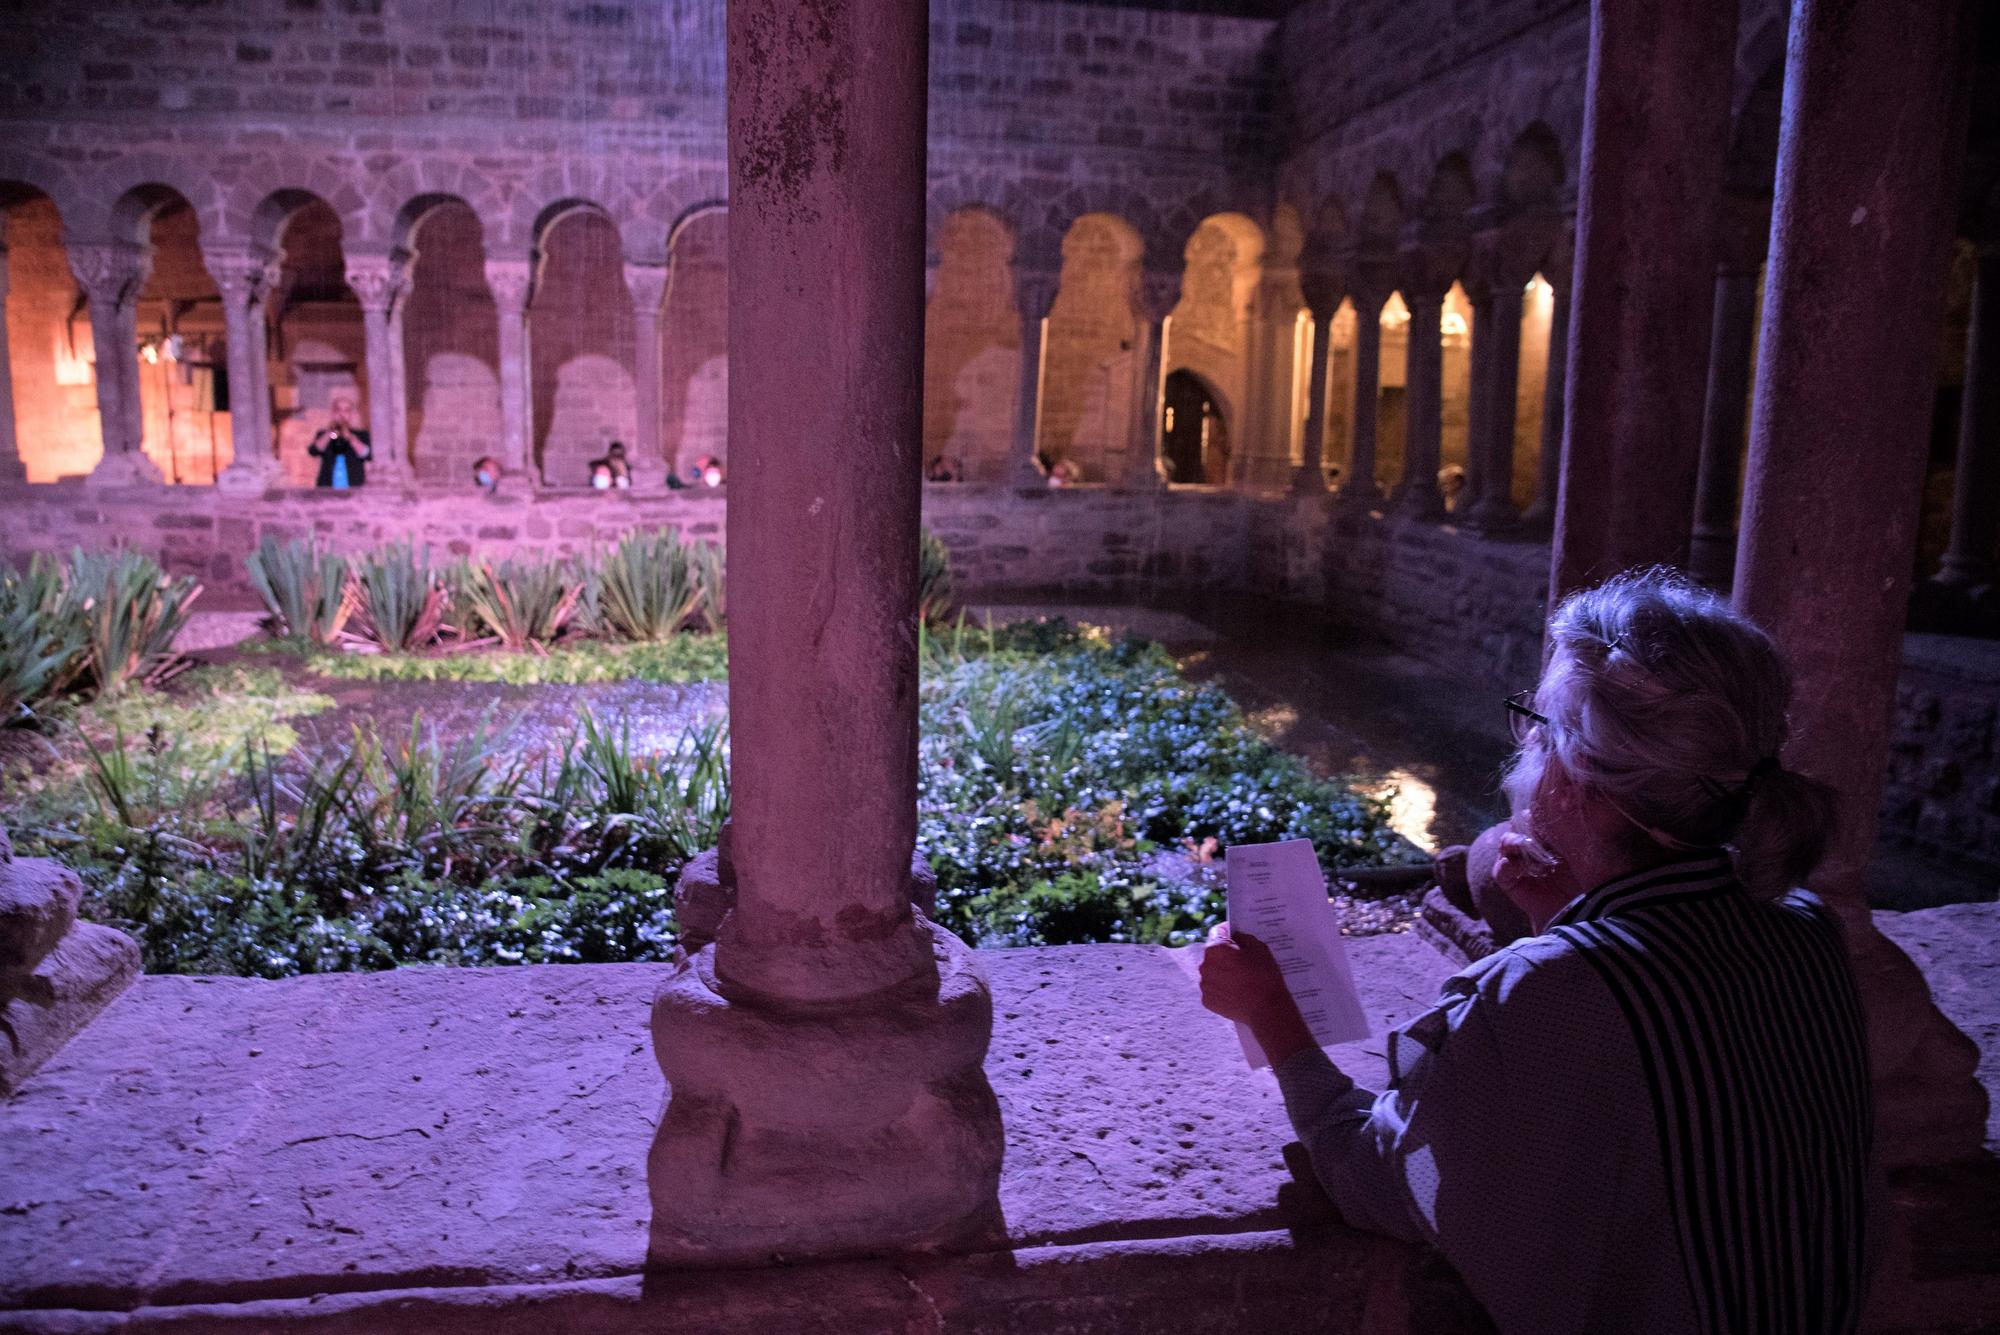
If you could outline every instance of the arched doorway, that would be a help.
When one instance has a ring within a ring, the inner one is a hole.
[[[1230,444],[1223,407],[1207,384],[1195,373],[1176,369],[1165,378],[1162,418],[1162,451],[1170,483],[1223,485],[1228,479]]]

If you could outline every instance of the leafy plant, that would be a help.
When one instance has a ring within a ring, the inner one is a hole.
[[[444,627],[449,595],[442,574],[432,568],[428,550],[414,548],[410,543],[398,541],[359,558],[350,577],[357,593],[359,638],[387,652],[408,652],[433,644]]]
[[[169,578],[149,555],[127,549],[88,553],[78,548],[72,555],[64,591],[70,612],[82,627],[89,669],[101,694],[117,696],[133,681],[155,686],[186,666],[186,660],[173,649],[174,643],[202,589],[191,577]]]
[[[704,594],[688,549],[680,543],[677,530],[670,527],[656,532],[630,532],[604,560],[598,574],[598,608],[605,632],[627,640],[644,642],[663,641],[682,629],[701,607]]]
[[[541,654],[498,651],[445,656],[401,654],[327,655],[310,658],[310,667],[324,676],[347,679],[418,681],[491,681],[518,685],[571,684],[628,681],[679,683],[722,680],[726,675],[727,645],[723,636],[688,634],[652,643],[616,644],[565,641]]]
[[[61,569],[38,555],[24,572],[0,568],[0,725],[34,720],[34,706],[64,690],[85,667],[85,630],[64,596]]]
[[[505,561],[497,567],[486,561],[469,568],[462,587],[466,611],[507,649],[542,652],[563,633],[577,609],[588,582],[576,564],[568,561]],[[469,627],[460,627],[461,633],[470,635]]]
[[[266,606],[274,632],[320,645],[334,644],[357,607],[358,591],[349,581],[347,560],[325,550],[313,541],[282,541],[267,534],[245,559],[250,582]]]
[[[695,581],[701,597],[698,613],[705,629],[712,633],[722,632],[726,623],[726,571],[723,550],[717,543],[702,541],[690,545],[688,553]]]
[[[953,607],[953,589],[949,550],[935,534],[925,530],[921,537],[919,553],[918,600],[919,621],[927,625],[940,625],[949,620]]]

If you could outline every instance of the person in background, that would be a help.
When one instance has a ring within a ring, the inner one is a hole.
[[[632,474],[625,447],[621,442],[613,440],[608,448],[605,460],[611,470],[614,489],[630,489]]]
[[[1835,814],[1832,789],[1784,766],[1791,674],[1770,638],[1720,599],[1676,575],[1644,571],[1571,595],[1548,622],[1548,661],[1537,688],[1506,700],[1519,747],[1505,779],[1515,828],[1501,836],[1492,877],[1534,932],[1447,979],[1435,1007],[1388,1037],[1389,1088],[1362,1090],[1314,1044],[1267,945],[1218,926],[1200,966],[1203,1004],[1250,1027],[1272,1062],[1288,1113],[1318,1177],[1350,1225],[1438,1246],[1505,1334],[1720,1332],[1796,1335],[1854,1331],[1865,1296],[1873,1113],[1864,1023],[1839,920],[1801,884],[1819,864]]]
[[[614,485],[614,476],[609,463],[603,458],[590,463],[590,485],[594,490],[605,491],[611,490]]]
[[[331,404],[331,421],[313,437],[307,448],[308,455],[320,461],[315,485],[321,488],[342,489],[359,488],[365,484],[366,463],[373,456],[369,432],[352,426],[353,400],[344,396],[335,398]]]
[[[490,494],[497,488],[502,470],[498,460],[490,456],[484,456],[473,463],[473,475],[476,487],[482,492]]]

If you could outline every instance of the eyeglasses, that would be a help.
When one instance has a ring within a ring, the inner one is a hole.
[[[1535,692],[1532,688],[1518,691],[1504,698],[1503,703],[1507,711],[1510,732],[1516,744],[1525,744],[1535,727],[1549,728],[1552,724],[1549,718],[1533,709],[1530,704]]]

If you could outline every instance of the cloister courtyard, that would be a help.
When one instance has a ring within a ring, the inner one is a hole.
[[[1620,570],[1673,567],[1769,629],[1798,679],[1784,766],[1832,785],[1842,814],[1811,887],[1839,919],[1866,1017],[1884,1226],[1864,1331],[2000,1331],[2000,388],[2000,24],[1977,6],[1862,0],[971,0],[522,5],[493,0],[259,0],[223,7],[113,3],[0,16],[0,1331],[1487,1331],[1492,1322],[1439,1253],[1348,1227],[1312,1176],[1273,1081],[1196,995],[1200,943],[1225,916],[1229,847],[1310,839],[1374,1035],[1333,1053],[1368,1088],[1389,1079],[1387,1032],[1428,1009],[1444,979],[1520,935],[1486,894],[1515,694],[1541,674],[1549,609]]]

